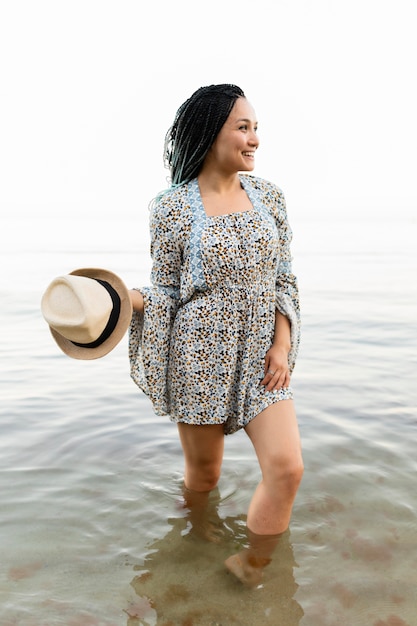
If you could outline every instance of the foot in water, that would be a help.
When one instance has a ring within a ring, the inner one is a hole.
[[[225,565],[229,572],[230,572],[247,587],[254,588],[260,584],[263,576],[263,568],[270,563],[271,559],[251,557],[250,550],[244,550],[229,557],[225,560]]]
[[[242,550],[226,559],[225,564],[226,568],[239,580],[245,585],[249,587],[256,587],[261,583],[264,568],[271,562],[271,558],[279,540],[281,535],[259,535],[254,533],[247,527],[248,545]]]

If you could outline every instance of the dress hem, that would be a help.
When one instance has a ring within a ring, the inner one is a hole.
[[[243,429],[257,416],[272,405],[282,401],[294,399],[294,394],[291,387],[287,387],[285,390],[281,389],[276,392],[267,392],[271,394],[271,396],[266,398],[250,411],[250,416],[242,423],[235,419],[226,417],[223,421],[202,420],[200,419],[197,423],[194,417],[186,418],[188,417],[176,417],[171,414],[164,414],[174,423],[181,423],[200,426],[201,425],[224,425],[224,435],[230,435]],[[230,428],[226,428],[229,424]]]

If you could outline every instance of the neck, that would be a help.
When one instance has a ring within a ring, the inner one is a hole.
[[[239,190],[241,187],[239,174],[235,172],[233,174],[227,175],[217,172],[215,173],[202,170],[198,176],[198,181],[201,193],[206,194],[206,193],[227,194]]]

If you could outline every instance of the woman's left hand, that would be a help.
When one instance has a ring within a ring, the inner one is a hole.
[[[271,391],[284,387],[288,387],[290,383],[290,375],[288,361],[288,351],[282,347],[273,345],[266,354],[265,358],[264,377],[260,384],[266,387],[266,390]]]

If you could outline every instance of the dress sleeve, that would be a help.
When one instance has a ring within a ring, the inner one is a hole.
[[[292,231],[288,222],[285,199],[281,191],[279,191],[276,217],[279,234],[279,260],[277,269],[276,290],[276,306],[279,311],[289,319],[291,326],[291,348],[288,356],[290,372],[293,371],[298,353],[300,341],[300,324],[301,326],[299,295],[298,285],[296,276],[292,272],[292,260],[290,246],[292,239]]]
[[[158,204],[152,211],[150,223],[152,269],[151,274],[151,286],[139,289],[144,299],[144,314],[134,312],[129,330],[129,353],[131,377],[138,386],[151,400],[156,414],[165,415],[170,413],[167,379],[168,375],[170,341],[172,327],[179,304],[181,255],[177,238],[171,226],[173,221],[168,212],[163,210]]]

